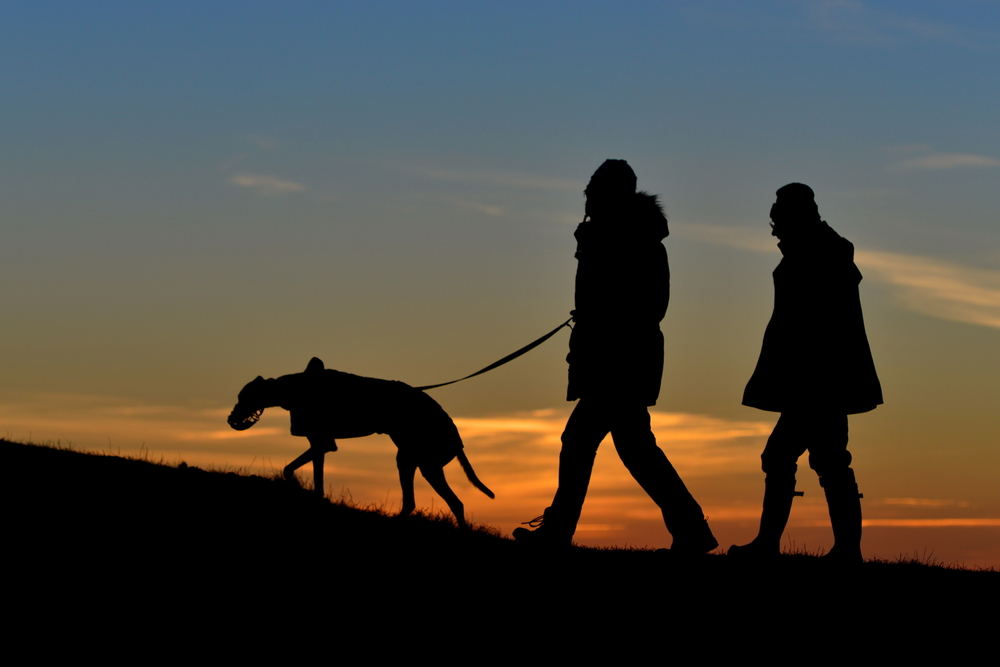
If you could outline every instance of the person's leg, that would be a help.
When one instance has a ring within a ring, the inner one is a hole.
[[[809,464],[819,476],[827,501],[835,543],[827,557],[832,559],[855,563],[863,562],[861,550],[862,522],[861,498],[853,469],[849,466],[853,458],[847,449],[848,439],[848,418],[845,414],[830,415],[816,415],[815,428],[816,434],[814,444],[810,446]]]
[[[612,413],[611,431],[618,454],[628,470],[644,490],[660,508],[667,528],[675,540],[670,550],[704,554],[718,546],[704,517],[701,507],[690,493],[674,468],[657,444],[650,426],[650,417],[647,407],[640,405],[621,405],[610,409]]]
[[[797,460],[805,452],[809,436],[808,429],[811,421],[796,413],[782,413],[771,435],[761,456],[762,468],[765,473],[765,490],[758,536],[747,545],[730,547],[729,554],[733,556],[768,557],[780,554],[780,540],[788,520],[795,495]]]
[[[558,488],[550,507],[545,510],[543,524],[534,531],[519,527],[513,531],[514,537],[520,541],[564,543],[569,544],[576,529],[591,477],[595,458],[600,443],[609,431],[606,415],[599,402],[580,399],[569,419],[562,435],[562,445],[559,461]]]

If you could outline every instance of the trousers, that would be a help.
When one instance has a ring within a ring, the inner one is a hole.
[[[849,468],[853,458],[848,449],[848,418],[846,414],[830,413],[815,411],[782,412],[769,438],[761,456],[763,472],[770,478],[793,478],[797,470],[797,461],[808,449],[810,466],[823,480],[837,481],[850,475],[853,482],[853,473]]]
[[[662,450],[658,447],[651,429],[649,412],[645,404],[623,403],[611,400],[581,398],[573,411],[562,435],[557,492],[545,516],[546,525],[561,532],[575,533],[592,474],[594,462],[601,441],[610,433],[619,456],[629,472],[660,509],[667,529],[675,538],[704,525],[703,512]]]

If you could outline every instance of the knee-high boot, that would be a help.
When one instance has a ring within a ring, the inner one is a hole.
[[[861,550],[862,522],[861,498],[853,469],[847,468],[845,472],[821,477],[820,482],[826,496],[835,542],[834,546],[824,558],[833,561],[848,563],[860,563],[864,561]]]
[[[742,557],[768,557],[780,555],[780,541],[789,517],[794,496],[803,494],[795,491],[796,481],[794,475],[768,475],[765,480],[765,492],[758,536],[747,545],[740,546],[734,545],[729,548],[728,555]]]

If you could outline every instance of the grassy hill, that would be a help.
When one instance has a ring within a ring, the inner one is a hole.
[[[769,567],[745,565],[714,555],[687,561],[650,550],[577,548],[556,553],[537,553],[487,527],[462,533],[445,517],[416,516],[403,519],[327,501],[285,480],[222,472],[0,441],[9,579],[24,596],[98,596],[147,608],[154,600],[184,598],[187,607],[234,605],[233,591],[253,592],[253,606],[287,603],[293,609],[309,600],[362,614],[395,615],[408,608],[447,612],[455,623],[466,613],[478,622],[524,624],[526,631],[552,617],[611,618],[627,627],[683,627],[713,623],[765,624],[776,613],[786,628],[815,618],[839,619],[851,624],[870,614],[883,626],[901,614],[934,615],[939,611],[952,620],[993,604],[1000,589],[1000,572],[952,569],[913,562],[869,562],[852,571],[832,570],[810,555],[786,555]]]

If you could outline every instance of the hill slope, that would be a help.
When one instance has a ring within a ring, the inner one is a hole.
[[[289,591],[339,602],[354,611],[391,608],[403,602],[500,614],[507,621],[543,618],[556,614],[584,615],[613,608],[620,623],[685,623],[737,610],[742,623],[762,622],[758,614],[779,609],[785,623],[798,623],[793,607],[820,610],[852,609],[850,619],[861,613],[897,613],[901,610],[967,610],[990,604],[1000,588],[1000,573],[949,569],[918,564],[870,563],[849,572],[830,570],[812,556],[786,556],[766,569],[730,562],[722,555],[681,561],[659,551],[579,549],[555,553],[536,553],[487,529],[463,533],[446,520],[417,517],[401,519],[328,502],[288,481],[218,472],[0,441],[0,459],[3,463],[2,501],[7,515],[9,570],[35,588],[43,582],[61,595],[82,585],[105,596],[126,596],[140,583],[145,597],[184,593],[201,602],[214,600],[213,587],[250,583],[277,596]]]

